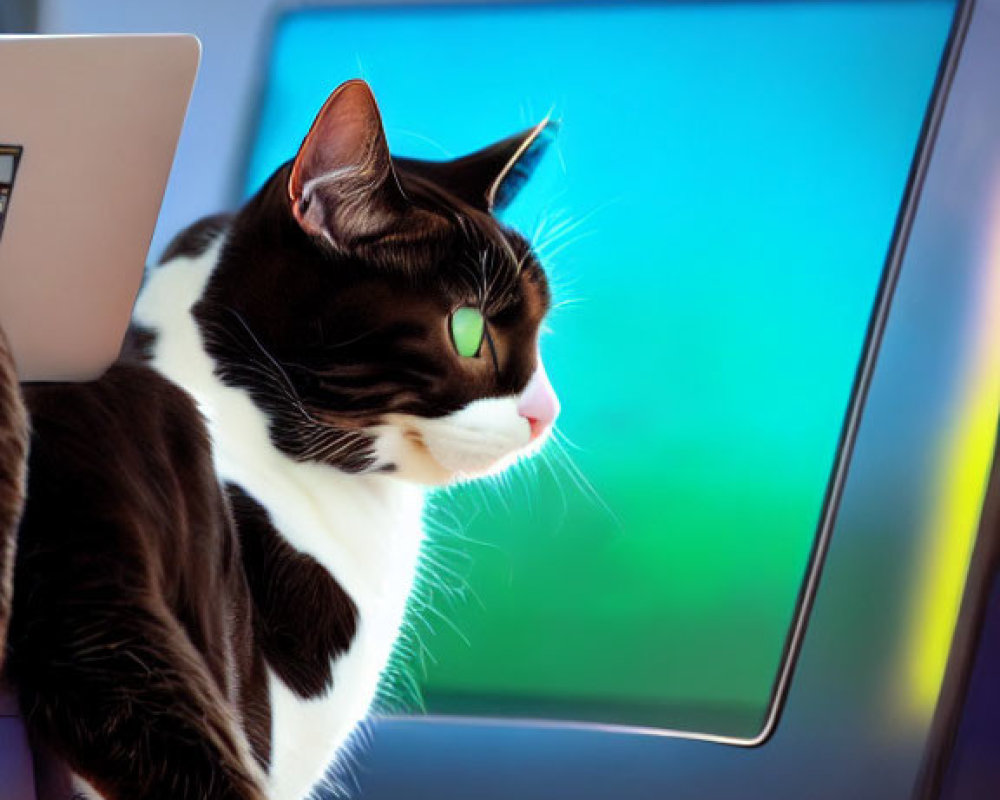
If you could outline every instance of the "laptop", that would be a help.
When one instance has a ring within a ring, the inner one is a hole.
[[[192,36],[181,35],[125,36],[0,37],[0,323],[10,341],[21,380],[88,380],[99,376],[118,356],[144,270],[146,258],[200,58],[200,43]],[[36,788],[31,755],[14,696],[0,681],[0,784],[4,798],[69,797],[66,771],[37,769],[42,782]]]
[[[0,324],[8,336],[21,381],[56,380],[80,381],[96,378],[117,358],[142,278],[147,255],[200,58],[200,43],[189,35],[122,35],[118,36],[0,36]]]

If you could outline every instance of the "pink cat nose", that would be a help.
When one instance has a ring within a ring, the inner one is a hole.
[[[537,438],[555,422],[560,410],[560,404],[543,366],[540,360],[538,366],[518,400],[517,409],[518,413],[529,422],[532,440]]]

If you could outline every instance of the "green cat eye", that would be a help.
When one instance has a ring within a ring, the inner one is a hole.
[[[484,336],[484,320],[480,311],[472,307],[463,307],[454,311],[451,318],[451,332],[453,343],[458,354],[463,357],[474,357],[478,355]]]

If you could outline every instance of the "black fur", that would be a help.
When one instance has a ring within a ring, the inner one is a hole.
[[[254,619],[256,641],[269,665],[289,688],[303,698],[319,695],[332,686],[332,661],[348,649],[357,629],[357,610],[353,602],[328,572],[309,556],[295,550],[274,528],[266,511],[239,487],[230,484],[228,491],[239,526],[243,564],[254,606],[259,612]]]
[[[7,645],[7,676],[17,688],[28,729],[109,798],[263,798],[244,740],[243,726],[255,717],[245,711],[268,700],[240,677],[253,674],[253,657],[237,643],[252,641],[252,612],[230,511],[214,474],[208,434],[190,396],[145,366],[120,364],[92,384],[38,384],[24,388],[33,426],[27,503],[21,524],[14,585],[14,607]]]

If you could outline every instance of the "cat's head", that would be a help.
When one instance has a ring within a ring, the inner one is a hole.
[[[320,111],[296,158],[279,169],[235,218],[209,286],[194,311],[223,380],[246,390],[268,417],[272,443],[296,460],[325,462],[348,472],[383,471],[423,483],[440,484],[499,471],[518,457],[539,448],[560,410],[539,354],[539,327],[550,305],[547,279],[528,242],[493,216],[511,201],[547,145],[553,128],[546,122],[466,157],[443,163],[391,157],[375,101],[366,83],[353,80],[337,88]]]

